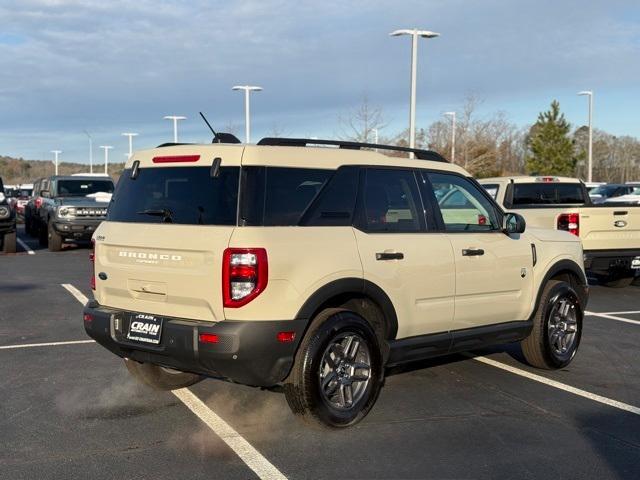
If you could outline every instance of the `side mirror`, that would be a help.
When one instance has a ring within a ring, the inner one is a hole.
[[[509,212],[504,216],[503,225],[503,229],[504,233],[509,234],[517,234],[524,233],[526,228],[526,222],[524,218],[520,215],[516,213]]]

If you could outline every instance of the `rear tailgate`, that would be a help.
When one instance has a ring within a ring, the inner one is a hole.
[[[585,251],[602,250],[640,249],[640,206],[622,206],[614,207],[584,207],[579,209],[580,217],[580,236]]]
[[[239,170],[243,150],[242,146],[215,145],[188,145],[167,147],[135,153],[123,172],[110,205],[107,220],[101,224],[94,235],[95,247],[96,300],[102,305],[113,308],[156,315],[208,321],[219,321],[225,319],[222,304],[222,256],[236,225]],[[215,158],[221,158],[221,168],[213,173],[211,167]],[[139,164],[137,175],[132,175],[136,160]]]
[[[216,321],[223,320],[221,275],[222,271],[222,253],[227,246],[234,227],[224,226],[202,226],[159,224],[140,224],[104,222],[99,230],[99,236],[106,238],[96,244],[96,275],[102,272],[107,276],[106,280],[97,279],[96,298],[101,305],[125,310],[183,318]]]

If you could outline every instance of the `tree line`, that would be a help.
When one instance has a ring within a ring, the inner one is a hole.
[[[480,102],[476,97],[468,96],[457,114],[455,138],[455,163],[462,166],[478,178],[520,174],[561,175],[587,179],[588,126],[573,127],[562,114],[559,103],[554,99],[548,110],[541,112],[533,125],[520,127],[509,121],[504,112],[497,112],[488,116],[480,116],[478,109]],[[593,134],[593,181],[613,182],[640,181],[640,140],[630,136],[616,136],[595,128]],[[377,131],[380,143],[403,146],[408,146],[408,129],[391,135],[385,134],[387,125],[381,108],[373,105],[365,98],[360,105],[339,119],[341,130],[338,135],[344,139],[365,142],[373,142]],[[452,122],[446,117],[416,131],[416,147],[434,150],[451,161],[452,131]]]

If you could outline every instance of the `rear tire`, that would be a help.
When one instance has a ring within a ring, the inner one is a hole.
[[[577,351],[581,339],[583,312],[579,297],[569,283],[563,281],[551,280],[546,283],[538,306],[533,319],[533,328],[528,337],[521,341],[521,346],[525,359],[530,365],[544,369],[558,369],[567,366],[573,359]]]
[[[62,250],[63,239],[61,235],[56,232],[51,221],[48,224],[48,247],[50,251],[54,252],[58,252]]]
[[[302,420],[315,426],[342,428],[356,424],[366,416],[376,402],[382,384],[383,374],[382,356],[376,334],[368,322],[353,312],[342,309],[326,309],[318,314],[313,321],[298,350],[292,370],[284,385],[285,396],[292,411]]]
[[[17,233],[13,232],[5,235],[2,244],[2,253],[16,253],[16,245]]]
[[[139,381],[157,390],[168,391],[188,387],[202,380],[202,376],[196,374],[168,369],[160,366],[148,363],[140,363],[130,359],[125,358],[124,361],[127,368],[131,375]]]
[[[39,225],[37,222],[35,231],[38,238],[39,244],[42,247],[47,247],[48,245],[48,232],[46,226]]]
[[[613,280],[609,279],[605,279],[602,284],[611,288],[621,288],[628,287],[634,280],[634,276],[629,276],[631,277],[617,278]]]

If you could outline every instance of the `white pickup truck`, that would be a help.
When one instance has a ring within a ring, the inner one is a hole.
[[[551,176],[515,176],[482,179],[478,181],[506,211],[519,213],[524,217],[528,225],[538,227],[565,230],[579,237],[583,244],[585,268],[603,284],[613,287],[627,287],[640,273],[640,206],[628,204],[613,205],[609,204],[593,205],[589,197],[586,186],[579,179]]]

